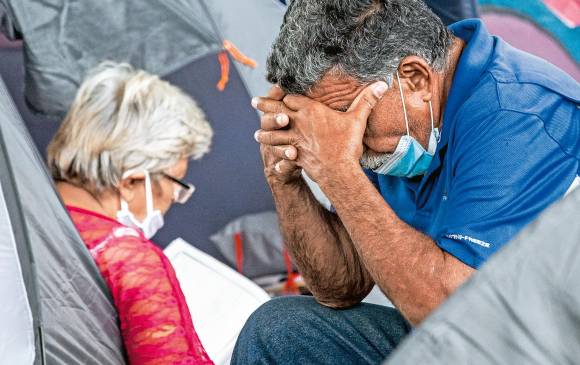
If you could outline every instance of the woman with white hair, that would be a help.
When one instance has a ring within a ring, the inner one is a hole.
[[[186,302],[171,264],[159,248],[149,240],[163,224],[163,216],[173,203],[185,203],[194,191],[193,185],[183,182],[190,158],[199,159],[209,150],[212,134],[212,130],[203,113],[191,98],[175,87],[153,75],[134,69],[128,64],[103,63],[83,83],[69,112],[48,148],[48,163],[59,192],[75,224],[109,287],[119,315],[121,330],[130,364],[212,364],[195,331]]]

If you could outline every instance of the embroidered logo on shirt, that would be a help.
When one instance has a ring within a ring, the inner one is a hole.
[[[468,241],[468,242],[476,244],[486,248],[490,248],[491,244],[487,242],[468,236],[457,234],[449,234],[445,236],[445,237],[456,240]]]

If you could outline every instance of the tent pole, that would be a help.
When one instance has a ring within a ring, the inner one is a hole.
[[[6,121],[0,121],[0,172],[1,192],[4,196],[16,244],[19,259],[21,266],[23,278],[26,288],[29,303],[33,319],[36,354],[34,364],[46,364],[45,354],[44,333],[42,326],[42,319],[38,289],[38,284],[34,258],[28,234],[27,233],[25,220],[14,175],[4,140],[2,128]],[[2,80],[0,78],[0,95],[11,101],[12,99],[8,94]],[[14,108],[14,114],[18,114]]]

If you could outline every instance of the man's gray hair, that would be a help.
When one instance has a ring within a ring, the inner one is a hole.
[[[80,186],[96,194],[118,187],[124,172],[149,170],[153,174],[174,166],[179,160],[191,157],[197,159],[208,152],[213,132],[203,113],[192,98],[174,86],[144,71],[133,69],[130,65],[105,62],[95,69],[81,86],[65,119],[48,147],[48,162],[53,178]]]
[[[278,85],[288,93],[306,94],[329,70],[351,76],[363,83],[383,80],[392,86],[392,78],[401,60],[407,56],[414,55],[422,58],[437,71],[444,71],[453,37],[451,33],[438,17],[420,0],[293,0],[287,10],[281,30],[274,44],[267,63],[267,77],[270,82]]]

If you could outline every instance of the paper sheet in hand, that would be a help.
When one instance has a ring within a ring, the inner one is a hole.
[[[174,267],[191,313],[195,328],[208,354],[216,364],[229,364],[231,354],[239,333],[249,316],[262,304],[270,299],[266,292],[251,281],[217,260],[197,249],[181,239],[176,239],[164,251]]]

